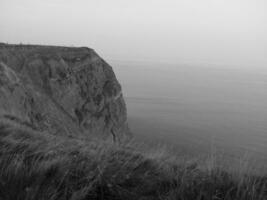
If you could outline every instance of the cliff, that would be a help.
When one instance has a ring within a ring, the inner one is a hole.
[[[127,122],[126,106],[122,94],[121,86],[118,82],[112,69],[93,49],[83,47],[79,48],[66,47],[28,45],[14,45],[0,44],[0,111],[1,117],[8,118],[12,120],[18,121],[40,131],[46,130],[54,134],[66,134],[71,136],[81,134],[90,135],[94,135],[106,138],[110,137],[114,140],[120,140],[129,134]]]

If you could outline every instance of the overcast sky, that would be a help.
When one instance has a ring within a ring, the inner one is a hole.
[[[31,43],[61,45],[88,46],[95,49],[103,58],[126,60],[144,60],[199,63],[212,63],[232,65],[256,65],[267,66],[267,0],[0,0],[0,41],[12,43]]]

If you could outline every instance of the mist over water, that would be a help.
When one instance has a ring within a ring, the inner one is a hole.
[[[157,64],[153,63],[110,61],[117,76],[123,87],[123,91],[127,103],[129,123],[131,129],[136,135],[149,140],[155,140],[176,146],[189,152],[194,152],[198,153],[208,151],[212,148],[219,148],[230,155],[240,155],[246,153],[261,160],[267,160],[267,70],[263,68],[249,68],[225,67],[204,65],[200,66],[159,63]]]

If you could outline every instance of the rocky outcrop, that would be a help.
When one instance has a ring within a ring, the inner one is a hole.
[[[1,115],[6,118],[10,118],[21,121],[39,130],[48,130],[55,134],[61,134],[76,135],[78,134],[95,135],[103,137],[110,137],[116,140],[122,139],[129,134],[128,130],[125,104],[120,86],[111,67],[91,49],[83,47],[79,48],[29,45],[12,45],[0,44],[0,107]]]

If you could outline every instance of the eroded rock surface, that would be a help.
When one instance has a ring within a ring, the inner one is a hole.
[[[110,137],[117,141],[129,134],[127,123],[126,106],[122,94],[121,86],[118,82],[112,69],[103,59],[98,56],[94,50],[85,47],[79,48],[58,47],[48,46],[24,45],[12,45],[0,44],[0,107],[1,115],[5,117],[20,120],[39,130],[48,130],[56,134],[70,134],[68,135],[80,134],[95,135],[103,137]]]

